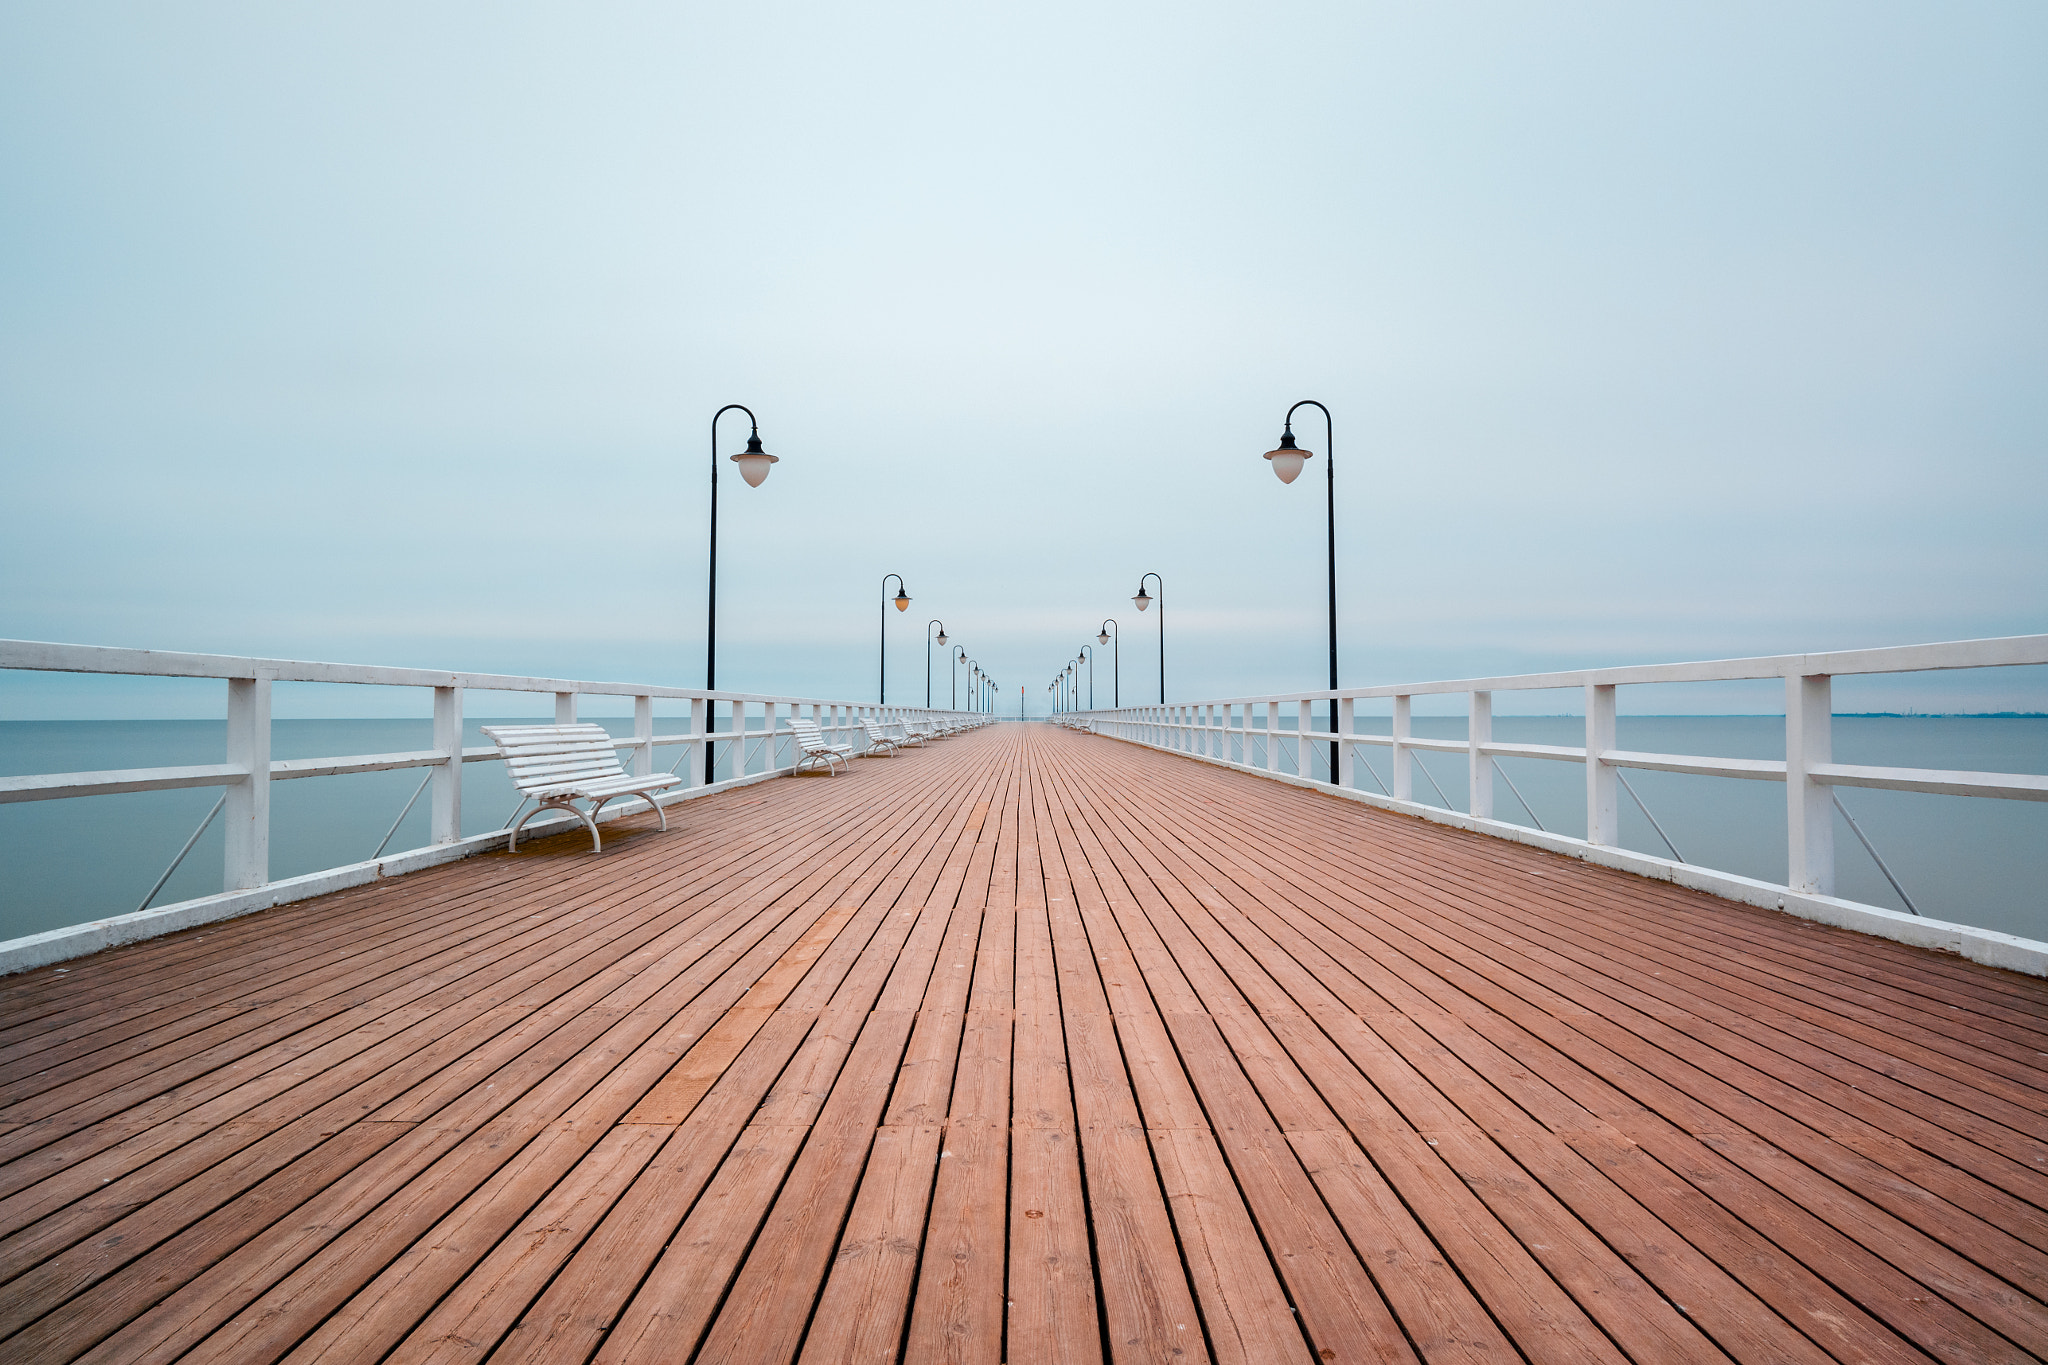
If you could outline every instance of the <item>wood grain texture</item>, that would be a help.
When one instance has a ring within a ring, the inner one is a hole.
[[[612,826],[601,858],[573,833],[0,982],[0,1358],[42,1361],[728,1362],[1235,1362],[2018,1361],[2048,1356],[2048,985],[1052,726],[1006,725],[933,742],[835,779],[758,784]]]

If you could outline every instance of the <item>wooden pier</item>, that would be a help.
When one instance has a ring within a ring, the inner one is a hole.
[[[1003,725],[826,776],[737,788],[608,829],[603,855],[575,834],[0,981],[0,1358],[10,1361],[1003,1362],[2020,1361],[2048,1356],[2048,983],[1746,907],[1240,773],[1042,725]]]

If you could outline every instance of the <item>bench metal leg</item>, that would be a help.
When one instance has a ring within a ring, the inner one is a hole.
[[[636,797],[646,801],[654,810],[660,822],[661,832],[667,832],[665,811],[653,798],[652,793],[629,792],[625,793],[617,793],[599,800],[591,809],[591,817],[593,821],[599,810],[610,800],[622,797]]]
[[[525,816],[513,827],[508,844],[508,852],[516,852],[516,843],[519,831],[525,823],[546,810],[563,810],[575,815],[592,834],[594,851],[601,852],[601,839],[594,820],[570,802],[543,802]]]

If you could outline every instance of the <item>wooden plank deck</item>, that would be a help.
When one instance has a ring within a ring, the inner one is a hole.
[[[665,836],[634,820],[596,857],[570,835],[0,982],[0,1358],[11,1361],[1006,1362],[2004,1361],[2048,1356],[2048,983],[1810,924],[1247,776],[1045,726],[1004,725],[830,777],[776,781],[684,805]]]

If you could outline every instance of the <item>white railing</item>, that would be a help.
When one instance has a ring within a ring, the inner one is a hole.
[[[223,895],[0,944],[0,973],[54,961],[106,944],[144,937],[467,855],[505,842],[505,829],[463,836],[461,765],[498,760],[496,746],[464,747],[464,694],[469,691],[551,694],[555,723],[575,723],[580,697],[630,697],[634,733],[614,740],[633,774],[652,775],[658,750],[681,747],[672,772],[689,760],[690,785],[660,798],[665,804],[791,772],[796,755],[782,762],[778,741],[787,736],[786,722],[806,710],[828,736],[863,748],[862,720],[986,719],[972,713],[810,698],[617,683],[0,640],[0,669],[218,679],[226,684],[226,751],[220,764],[0,776],[0,803],[196,787],[225,788],[218,812],[226,817]],[[430,845],[292,879],[273,883],[270,866],[270,786],[276,781],[411,768],[430,769]],[[271,691],[276,683],[324,683],[431,689],[432,748],[417,751],[281,760],[271,758]],[[653,709],[656,700],[688,703],[687,732],[657,734]],[[713,781],[721,758],[730,764],[731,777]]]
[[[1832,760],[1833,677],[2048,664],[2048,634],[1876,649],[1610,668],[1198,701],[1068,713],[1055,720],[1087,724],[1094,732],[1325,788],[1333,784],[1312,778],[1312,745],[1336,745],[1335,787],[1348,796],[1660,876],[1758,904],[1765,904],[2035,972],[2048,971],[2048,945],[1988,931],[1922,921],[1920,930],[1890,922],[1908,917],[1835,899],[1834,807],[1836,786],[2048,802],[2048,775],[1849,765]],[[1785,783],[1789,864],[1782,887],[1682,864],[1620,851],[1618,793],[1626,768]],[[1616,691],[1621,686],[1782,678],[1786,700],[1784,761],[1628,751],[1616,748]],[[1502,756],[1568,762],[1584,767],[1586,836],[1582,841],[1494,820],[1496,764]],[[1492,736],[1494,692],[1582,688],[1585,713],[1585,744],[1562,746],[1502,742]],[[1414,800],[1415,753],[1457,753],[1466,757],[1469,809],[1463,817]],[[1466,697],[1467,735],[1463,740],[1425,738],[1412,730],[1413,698],[1447,693]],[[1356,790],[1355,761],[1360,747],[1386,750],[1390,769],[1382,797]],[[1390,734],[1361,732],[1356,728],[1357,702],[1391,700]],[[1316,728],[1316,711],[1335,717],[1334,730]],[[1293,774],[1283,773],[1281,759],[1291,747]],[[1958,942],[1956,929],[1989,941]]]

